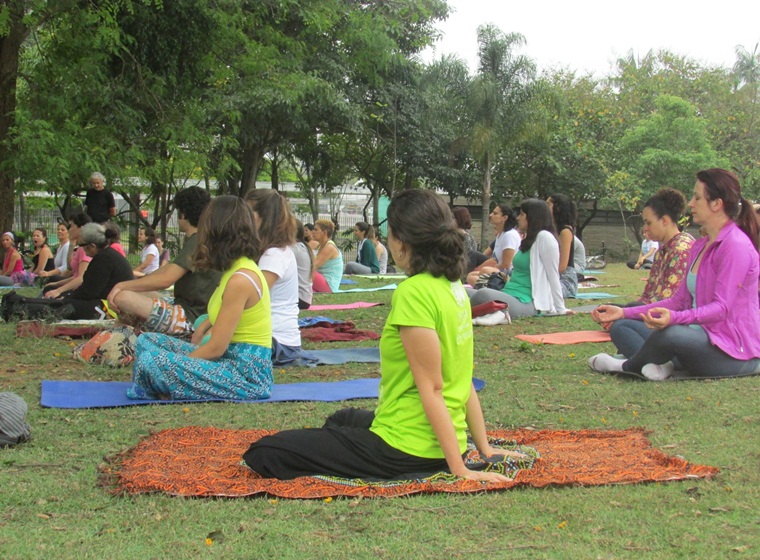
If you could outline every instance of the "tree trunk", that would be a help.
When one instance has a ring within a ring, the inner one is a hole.
[[[484,165],[485,167],[483,180],[482,201],[482,222],[480,246],[485,248],[487,245],[487,218],[490,213],[491,191],[491,163],[490,154],[487,154],[484,159]]]
[[[314,182],[309,195],[309,204],[311,211],[313,222],[316,222],[319,218],[319,212],[320,200],[319,187],[318,183]]]
[[[14,172],[9,164],[12,159],[12,149],[9,144],[9,133],[15,122],[16,90],[21,45],[28,34],[28,30],[23,23],[24,7],[24,2],[11,0],[4,2],[4,8],[8,14],[8,34],[0,37],[0,231],[9,231],[13,228],[14,206]]]
[[[583,239],[582,235],[584,230],[588,225],[595,217],[597,213],[598,207],[598,200],[594,199],[593,202],[592,208],[590,213],[583,222],[578,224],[577,237],[581,240]]]
[[[241,162],[242,176],[239,192],[229,194],[236,194],[242,197],[250,190],[255,189],[256,182],[264,155],[264,149],[262,145],[253,145],[245,148],[243,152],[243,161]]]
[[[272,151],[271,170],[271,188],[275,190],[279,190],[279,171],[278,173],[279,166],[279,162],[278,153],[276,149]]]

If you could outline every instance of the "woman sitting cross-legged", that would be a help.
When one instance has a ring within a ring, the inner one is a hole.
[[[141,261],[139,265],[133,269],[133,273],[136,278],[140,278],[155,271],[159,268],[161,256],[159,250],[155,230],[151,228],[140,228],[138,234],[138,243],[142,245],[143,249],[141,255]]]
[[[119,282],[133,279],[130,263],[110,246],[106,236],[105,227],[99,224],[89,223],[82,227],[77,238],[79,248],[92,259],[82,276],[82,280],[78,288],[53,298],[50,291],[45,298],[25,298],[24,302],[17,304],[12,314],[31,319],[49,316],[53,318],[83,320],[98,319],[103,317],[101,310],[103,301],[113,287]]]
[[[493,250],[489,247],[483,255],[489,260],[483,262],[479,256],[474,259],[481,263],[471,272],[467,276],[467,282],[474,286],[481,274],[490,274],[501,271],[508,275],[512,273],[514,257],[520,246],[521,238],[517,228],[516,214],[511,207],[505,204],[498,204],[489,215],[489,220],[494,227],[496,236]]]
[[[399,285],[393,296],[393,305],[384,328],[380,345],[381,359],[380,398],[375,412],[353,409],[342,410],[329,417],[323,428],[283,431],[256,441],[243,456],[247,464],[264,477],[287,479],[317,474],[390,479],[414,473],[432,473],[444,470],[466,478],[497,481],[509,480],[498,473],[473,471],[466,467],[462,456],[466,449],[468,428],[482,457],[525,456],[492,448],[488,442],[480,404],[472,384],[473,342],[470,307],[460,278],[464,270],[464,240],[444,202],[428,190],[408,190],[395,196],[388,208],[388,246],[396,263],[411,277]]]
[[[644,230],[649,238],[659,243],[659,249],[655,254],[654,261],[644,291],[639,299],[625,307],[647,304],[669,298],[673,295],[685,276],[688,268],[688,256],[695,239],[690,234],[679,230],[679,221],[686,207],[687,201],[681,192],[671,188],[663,188],[646,201],[642,215],[644,222]]]
[[[271,354],[272,328],[269,291],[267,283],[255,262],[260,256],[260,245],[254,222],[253,212],[245,201],[236,196],[220,196],[211,201],[201,215],[198,227],[198,246],[194,259],[195,268],[223,272],[220,284],[208,302],[208,318],[196,329],[190,342],[157,333],[146,333],[138,336],[133,374],[133,385],[126,393],[132,399],[180,399],[197,400],[218,398],[233,400],[255,400],[269,397],[273,383]],[[198,346],[210,329],[211,335],[208,341]]]
[[[760,316],[758,310],[758,274],[760,270],[760,258],[758,254],[758,226],[750,203],[742,197],[738,180],[734,174],[722,169],[710,169],[698,172],[693,197],[689,203],[694,221],[703,226],[707,235],[695,241],[690,252],[687,276],[672,297],[646,305],[624,308],[604,304],[591,313],[597,322],[614,322],[610,330],[612,340],[626,359],[620,359],[604,354],[594,355],[589,362],[590,368],[602,372],[628,372],[639,373],[652,380],[667,379],[675,369],[685,370],[693,377],[718,377],[760,372]]]
[[[38,275],[42,278],[46,278],[48,283],[64,279],[64,275],[68,270],[68,264],[70,249],[70,244],[69,227],[68,223],[62,222],[57,226],[57,234],[59,243],[54,256],[54,269],[41,271]]]
[[[552,213],[560,249],[559,271],[560,275],[560,281],[564,298],[576,297],[578,289],[578,276],[575,267],[574,251],[575,247],[575,230],[577,219],[577,209],[575,203],[567,196],[563,194],[554,194],[546,199]]]
[[[68,259],[68,269],[63,272],[61,280],[53,281],[49,282],[43,289],[44,297],[49,298],[57,298],[66,293],[74,290],[82,284],[84,274],[92,259],[87,254],[83,248],[79,246],[79,241],[82,229],[86,224],[91,223],[90,217],[86,214],[82,212],[74,215],[71,218],[68,231],[70,243]]]
[[[488,288],[474,289],[467,289],[473,306],[492,301],[500,301],[508,304],[511,317],[535,316],[539,313],[546,315],[558,315],[568,313],[565,307],[560,283],[559,264],[560,254],[558,242],[554,235],[553,219],[549,206],[545,201],[537,199],[529,199],[521,203],[517,217],[517,227],[525,235],[513,260],[513,271],[510,279],[501,291]]]
[[[357,256],[356,261],[347,263],[344,270],[344,274],[377,274],[380,270],[378,257],[375,246],[372,241],[374,234],[373,227],[366,222],[357,222],[354,227],[353,233],[357,241]]]
[[[1,237],[1,241],[4,254],[2,274],[0,276],[0,286],[11,286],[15,283],[11,275],[23,272],[23,260],[15,244],[15,235],[11,232],[4,232]]]
[[[264,276],[270,291],[273,335],[272,348],[272,357],[273,365],[278,366],[291,363],[301,358],[301,337],[298,324],[299,306],[299,274],[297,261],[293,248],[295,244],[297,225],[287,199],[274,189],[255,189],[248,191],[245,198],[252,209],[260,243],[261,256],[258,261],[258,265]]]
[[[313,292],[338,292],[344,268],[342,253],[331,239],[336,227],[330,219],[319,219],[314,226],[312,237],[318,244],[315,260],[315,266],[317,270],[314,275]]]

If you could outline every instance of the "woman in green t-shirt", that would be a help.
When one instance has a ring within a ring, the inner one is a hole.
[[[506,458],[525,458],[519,453],[492,448],[487,439],[481,407],[472,383],[473,361],[473,337],[470,305],[460,279],[464,271],[464,238],[445,203],[430,191],[412,190],[398,194],[388,207],[388,247],[396,263],[410,276],[396,290],[380,344],[381,372],[378,406],[374,412],[356,409],[341,410],[329,417],[323,428],[283,431],[255,442],[244,455],[245,462],[261,476],[285,479],[318,474],[352,477],[387,479],[444,471],[466,478],[490,481],[508,481],[507,477],[496,472],[472,470],[464,463],[468,429],[485,465]]]
[[[468,289],[473,307],[491,301],[507,302],[511,318],[534,316],[540,313],[544,315],[558,315],[567,313],[564,303],[559,270],[560,248],[554,233],[554,222],[548,205],[545,201],[537,199],[528,199],[521,203],[517,218],[518,228],[524,235],[519,249],[513,260],[513,272],[510,280],[501,291],[488,288]]]

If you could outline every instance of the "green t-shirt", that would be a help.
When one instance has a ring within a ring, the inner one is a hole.
[[[186,238],[183,246],[173,263],[188,271],[174,284],[174,302],[182,306],[191,322],[207,312],[207,305],[210,298],[220,281],[221,277],[221,272],[206,270],[197,272],[193,272],[192,258],[195,252],[198,242],[197,233]]]
[[[530,252],[517,251],[513,259],[513,269],[510,281],[506,283],[502,291],[516,298],[523,303],[529,303],[533,301],[531,276],[530,269]]]
[[[443,395],[458,437],[460,453],[466,450],[466,404],[471,392],[473,365],[473,335],[470,303],[460,281],[451,282],[444,277],[435,278],[426,272],[411,277],[400,284],[392,297],[392,308],[384,327],[380,344],[381,364],[381,376],[378,404],[371,430],[391,446],[411,455],[424,458],[443,458],[443,452],[424,411],[401,340],[399,328],[403,326],[423,327],[436,330],[440,342],[443,385]]]

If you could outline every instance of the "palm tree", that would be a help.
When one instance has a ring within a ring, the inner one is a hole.
[[[495,26],[490,24],[479,27],[477,31],[479,64],[478,73],[472,83],[470,98],[470,109],[473,116],[473,124],[470,139],[470,148],[474,158],[478,161],[483,173],[482,200],[482,210],[484,219],[489,213],[491,198],[491,177],[494,163],[500,150],[518,138],[523,121],[521,108],[531,96],[531,85],[536,74],[535,62],[523,55],[517,55],[514,51],[525,43],[525,38],[520,33],[505,33]],[[487,230],[484,226],[481,233],[481,245],[485,245]]]

